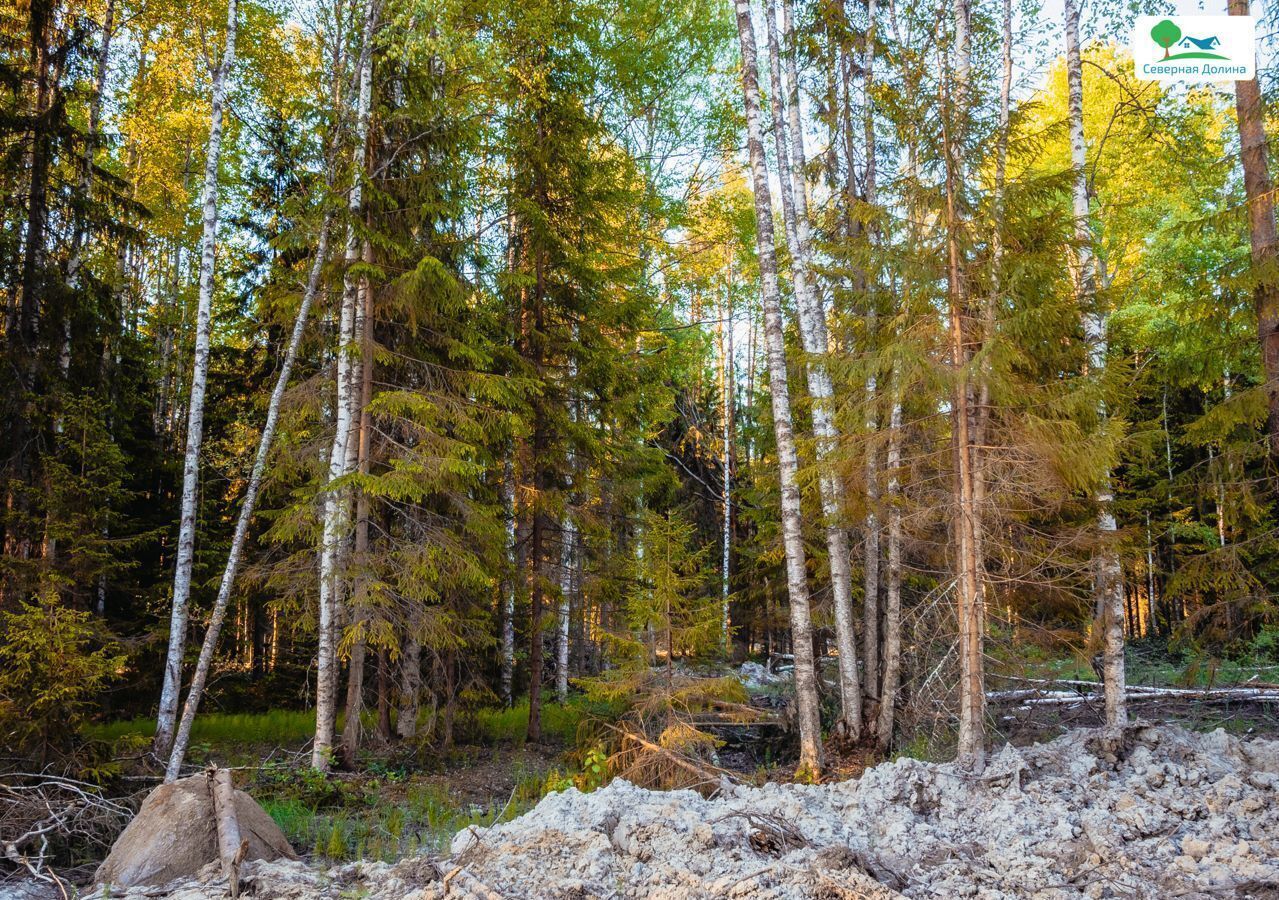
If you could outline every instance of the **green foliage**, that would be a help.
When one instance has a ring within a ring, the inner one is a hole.
[[[52,584],[34,599],[20,604],[15,611],[0,613],[0,731],[11,751],[34,754],[43,765],[53,755],[70,751],[86,716],[103,687],[120,672],[124,659],[109,647],[93,647],[100,639],[88,613],[69,608],[60,598]]]

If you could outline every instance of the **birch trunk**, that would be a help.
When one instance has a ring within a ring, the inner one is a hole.
[[[793,433],[777,273],[771,197],[760,116],[756,44],[749,0],[735,0],[736,21],[742,57],[742,81],[754,198],[765,338],[781,492],[781,527],[785,552],[795,666],[796,697],[800,738],[799,775],[816,777],[822,766],[821,729],[808,590],[806,581],[797,457]]]
[[[356,632],[350,652],[341,749],[342,763],[349,769],[355,768],[362,737],[362,720],[365,664],[367,649],[366,624],[369,612],[366,607],[359,610]],[[356,442],[356,466],[362,475],[369,474],[372,430],[369,407],[372,397],[373,375],[373,333],[372,288],[366,281],[361,288],[361,311],[358,330],[361,349],[359,415],[358,438]],[[367,494],[360,489],[356,507],[355,558],[362,565],[368,554],[369,528],[369,503]],[[366,263],[372,263],[371,244],[366,240],[364,244],[364,258]]]
[[[881,753],[886,753],[891,745],[894,730],[895,708],[900,682],[901,640],[901,555],[902,519],[899,478],[902,414],[898,376],[895,371],[890,388],[893,402],[886,455],[887,483],[887,579],[884,618],[883,676],[876,732],[877,746]]]
[[[1256,78],[1249,81],[1234,81],[1237,118],[1240,136],[1240,153],[1247,203],[1252,266],[1259,277],[1253,291],[1268,405],[1268,436],[1271,456],[1279,459],[1279,282],[1271,270],[1279,250],[1273,189],[1269,168],[1264,101]],[[1245,16],[1250,14],[1249,0],[1228,0],[1229,15]]]
[[[248,848],[248,841],[243,838],[235,806],[235,794],[231,770],[223,768],[211,768],[206,776],[214,812],[219,860],[222,873],[228,882],[228,890],[232,900],[240,896],[240,867]]]
[[[320,558],[319,611],[316,698],[316,731],[312,754],[312,767],[324,771],[330,766],[336,723],[337,683],[336,635],[341,607],[341,580],[338,572],[343,543],[347,540],[351,516],[349,492],[332,484],[350,472],[351,454],[348,450],[356,412],[355,378],[356,328],[359,281],[351,270],[360,259],[361,245],[355,226],[363,203],[363,177],[372,88],[372,40],[377,16],[378,0],[369,0],[365,12],[357,77],[358,87],[352,155],[352,184],[349,194],[345,262],[336,369],[337,402],[335,431],[329,457],[328,487],[325,494],[323,540]]]
[[[165,757],[172,746],[176,721],[187,626],[194,553],[204,406],[210,350],[210,327],[218,217],[218,178],[227,82],[235,57],[238,0],[229,0],[224,53],[213,77],[210,119],[202,194],[202,230],[195,346],[189,405],[180,522],[168,645],[154,746],[157,755]]]
[[[166,771],[165,782],[172,782],[178,778],[188,745],[192,726],[199,707],[238,571],[271,446],[277,426],[281,402],[287,387],[318,287],[322,269],[327,253],[331,217],[327,214],[321,226],[318,244],[284,358],[268,404],[267,415],[232,540],[230,550],[197,664],[189,690]]]
[[[519,569],[516,558],[517,545],[516,538],[516,514],[515,501],[516,491],[513,460],[509,454],[504,464],[503,479],[503,498],[505,514],[506,548],[508,571],[506,578],[502,585],[502,601],[503,605],[501,651],[500,695],[504,705],[510,706],[512,702],[515,644],[515,614],[516,580]]]
[[[573,492],[577,461],[575,452],[570,448],[566,495],[566,507],[561,522],[561,552],[560,597],[558,613],[556,639],[556,695],[558,702],[564,703],[568,697],[570,630],[577,533],[572,517]],[[577,379],[577,368],[576,359],[570,357],[568,372],[570,422],[576,424],[578,417],[577,403],[571,394]],[[573,326],[574,341],[578,340],[578,328]]]
[[[576,533],[570,517],[566,512],[561,527],[562,540],[561,555],[560,594],[556,639],[556,697],[558,702],[563,703],[567,700],[568,688],[569,650],[569,633]]]
[[[1073,173],[1072,192],[1076,264],[1076,299],[1083,317],[1090,367],[1099,372],[1104,365],[1107,349],[1104,320],[1097,306],[1095,264],[1092,247],[1086,165],[1086,147],[1083,118],[1082,68],[1078,28],[1079,14],[1076,0],[1064,0],[1067,59],[1069,132]],[[1108,471],[1101,489],[1097,492],[1099,545],[1094,554],[1094,605],[1099,614],[1104,637],[1105,700],[1107,728],[1117,731],[1127,724],[1125,693],[1124,636],[1125,604],[1122,571],[1115,542],[1117,524],[1112,511],[1113,495]]]
[[[848,536],[840,521],[843,503],[842,485],[831,470],[830,457],[840,438],[833,419],[832,403],[833,387],[825,362],[828,350],[825,316],[813,286],[806,182],[803,174],[805,157],[799,119],[798,96],[794,58],[789,52],[784,55],[786,76],[783,80],[783,57],[777,36],[776,11],[773,0],[767,0],[766,9],[774,130],[785,229],[791,248],[791,270],[803,348],[806,356],[806,372],[819,472],[819,489],[825,521],[839,662],[841,709],[840,729],[854,739],[860,736],[862,713],[852,605]],[[784,27],[788,50],[791,38],[789,1],[783,0]]]
[[[867,511],[863,526],[864,566],[863,572],[864,604],[863,628],[865,677],[864,681],[865,695],[872,700],[879,698],[880,660],[879,594],[880,582],[880,525],[878,519],[879,491],[878,461],[874,436],[878,428],[876,409],[877,379],[873,371],[866,379],[865,391],[868,411],[866,425],[868,438],[865,467],[866,479]],[[877,3],[873,0],[867,0],[868,21],[863,62],[865,169],[865,203],[873,209],[877,202],[876,142],[873,99]],[[865,279],[868,305],[867,335],[872,347],[876,337],[876,309],[869,279]],[[868,236],[873,237],[874,229],[868,229]],[[789,12],[789,0],[785,0]]]
[[[728,280],[725,291],[724,313],[722,317],[722,428],[722,509],[721,590],[721,643],[725,658],[731,658],[730,608],[732,524],[732,457],[734,426],[734,391],[735,371],[733,343],[732,266],[730,259]]]

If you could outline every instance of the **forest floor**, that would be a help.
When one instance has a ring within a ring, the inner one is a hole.
[[[546,795],[529,813],[492,827],[468,826],[439,855],[424,853],[393,863],[366,861],[327,866],[297,861],[245,864],[245,893],[282,900],[361,898],[365,900],[434,900],[438,898],[557,900],[760,898],[767,900],[898,900],[902,898],[1162,898],[1279,898],[1279,741],[1137,723],[1116,740],[1096,730],[1075,729],[1049,743],[997,749],[980,778],[953,766],[904,757],[867,769],[860,778],[819,785],[722,783],[709,797],[692,791],[649,792],[619,779],[588,794],[571,788]],[[199,877],[160,889],[116,890],[116,899],[225,900],[227,885],[211,864]]]
[[[993,747],[1009,741],[985,779],[970,781],[935,761],[950,753],[945,732],[923,736],[895,761],[875,766],[866,754],[831,755],[830,783],[817,788],[790,784],[786,742],[759,735],[722,749],[720,762],[738,781],[709,802],[690,792],[648,793],[619,782],[604,786],[591,755],[591,724],[601,712],[579,701],[546,708],[546,740],[537,746],[523,741],[528,707],[480,711],[458,722],[458,742],[446,751],[423,744],[394,754],[369,754],[361,771],[318,777],[304,763],[312,719],[305,713],[203,716],[192,745],[192,764],[213,761],[238,768],[237,781],[261,803],[309,863],[259,867],[257,896],[397,897],[386,884],[441,896],[432,883],[457,868],[448,888],[456,894],[467,877],[505,897],[891,897],[897,891],[911,897],[1255,896],[1279,898],[1279,833],[1279,745],[1257,738],[1279,736],[1279,705],[1245,701],[1218,703],[1171,695],[1134,710],[1160,727],[1134,731],[1126,748],[1096,750],[1102,708],[1076,665],[1055,660],[1007,680],[1016,693],[1033,681],[1054,697],[1073,682],[1080,700],[1037,705],[1015,700],[992,702]],[[1007,815],[1022,820],[1030,795],[1074,823],[1071,837],[1052,830],[1052,816],[1028,819],[1017,839],[1029,871],[986,857],[1015,838],[997,823]],[[1177,690],[1204,687],[1204,670],[1146,672],[1136,667],[1134,680]],[[95,736],[125,748],[144,744],[150,723],[135,721],[100,726]],[[770,677],[749,686],[764,706],[779,702],[786,680]],[[1183,881],[1157,880],[1133,861],[1133,845]],[[1231,798],[1214,809],[1201,791],[1224,780]],[[1045,866],[1057,872],[1097,872],[1049,884],[1031,870]],[[1241,871],[1272,893],[1233,894]],[[186,899],[220,897],[217,884],[192,884]],[[983,837],[965,831],[966,809],[981,810]],[[1213,685],[1256,684],[1264,672],[1242,672]],[[1227,838],[1250,845],[1243,857],[1220,859]],[[913,816],[896,822],[882,810],[904,804]],[[1006,767],[1018,768],[1019,791],[1007,786]],[[1039,887],[1021,892],[1009,889],[1013,877]],[[0,897],[17,896],[15,884],[0,881]],[[1125,824],[1136,803],[1143,826]],[[902,852],[906,846],[926,849],[934,858]],[[485,834],[466,854],[467,834]],[[1086,761],[1077,765],[1065,751],[1073,746]],[[1108,816],[1092,821],[1089,810],[1108,810]],[[87,858],[80,878],[93,872]]]

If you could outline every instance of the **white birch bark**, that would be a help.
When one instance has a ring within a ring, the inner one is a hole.
[[[901,557],[902,519],[898,470],[900,466],[902,411],[898,376],[895,371],[890,388],[893,400],[886,458],[888,481],[886,486],[887,502],[887,577],[884,618],[883,674],[876,734],[877,747],[885,754],[891,745],[894,730],[895,708],[900,682],[901,638]]]
[[[284,358],[268,404],[266,418],[232,540],[228,557],[201,651],[189,690],[166,771],[165,782],[172,782],[178,778],[188,745],[192,726],[199,707],[238,571],[266,465],[277,426],[280,408],[306,327],[311,306],[318,291],[321,271],[326,258],[331,217],[327,213],[321,226],[318,244]]]
[[[867,510],[863,525],[863,582],[864,604],[863,627],[865,676],[864,681],[865,695],[873,700],[880,697],[880,611],[879,607],[880,567],[879,479],[877,451],[873,438],[878,428],[876,408],[878,382],[873,370],[866,378],[865,389],[867,408],[866,427],[868,439],[865,463]],[[863,105],[865,203],[872,208],[877,204],[877,147],[875,130],[873,97],[877,6],[876,0],[868,0],[863,69],[864,100]],[[873,349],[876,336],[876,313],[870,278],[864,280],[868,291],[867,337]],[[790,0],[785,0],[788,12]]]
[[[372,84],[372,43],[378,8],[378,0],[369,0],[365,11],[357,76],[358,86],[352,154],[352,185],[349,193],[344,275],[336,366],[337,398],[335,431],[329,457],[328,487],[324,499],[324,522],[320,566],[316,701],[316,731],[312,752],[312,767],[324,771],[330,766],[336,723],[338,661],[336,657],[337,632],[341,613],[341,582],[339,572],[342,547],[350,534],[351,514],[349,492],[332,484],[350,473],[354,462],[351,444],[357,404],[356,355],[359,351],[356,323],[360,281],[351,271],[360,258],[362,247],[355,225],[363,203],[364,162],[370,115]]]
[[[1076,246],[1076,293],[1084,323],[1090,367],[1099,372],[1104,365],[1107,349],[1104,320],[1096,306],[1096,277],[1090,225],[1090,208],[1086,173],[1087,151],[1084,132],[1082,70],[1078,29],[1079,13],[1076,0],[1064,0],[1067,59],[1069,132],[1073,173],[1072,200]],[[1112,511],[1113,497],[1110,475],[1107,471],[1102,488],[1097,492],[1099,545],[1094,554],[1094,605],[1100,616],[1104,640],[1106,726],[1112,730],[1122,729],[1127,723],[1125,692],[1124,632],[1125,612],[1122,569],[1115,544],[1116,521]]]
[[[561,525],[562,543],[561,552],[560,597],[557,622],[556,647],[555,689],[558,702],[563,703],[567,700],[569,673],[569,634],[576,534],[575,527],[568,513],[566,512]]]
[[[211,312],[218,219],[218,178],[227,82],[235,57],[238,0],[229,0],[224,53],[213,77],[209,131],[202,191],[202,233],[194,356],[188,412],[187,439],[183,472],[183,488],[168,645],[154,746],[157,755],[164,757],[171,749],[176,721],[187,626],[194,551],[204,407],[210,349]]]
[[[773,0],[767,0],[765,8],[772,91],[772,109],[784,224],[791,250],[791,270],[802,343],[806,357],[806,372],[819,472],[819,492],[821,497],[830,570],[839,667],[842,730],[855,739],[860,736],[862,711],[851,588],[848,535],[841,522],[843,499],[842,485],[831,470],[830,457],[840,439],[833,417],[833,388],[825,360],[828,348],[825,316],[812,280],[810,231],[808,220],[807,187],[803,173],[805,156],[799,118],[797,76],[792,52],[782,53],[777,37],[776,12]],[[791,42],[789,1],[783,0],[786,42]],[[787,78],[783,81],[783,55]]]
[[[722,651],[726,659],[731,656],[730,608],[732,523],[732,447],[734,431],[734,399],[735,367],[733,343],[732,266],[730,259],[728,279],[725,290],[724,314],[722,318],[722,429],[722,507],[721,592],[721,635]]]
[[[785,553],[795,671],[797,715],[800,734],[799,775],[811,777],[819,773],[822,763],[821,727],[812,636],[811,614],[805,567],[797,455],[793,433],[777,272],[771,196],[761,123],[756,44],[749,0],[735,0],[736,19],[742,58],[742,81],[754,199],[765,338],[781,492],[781,528]]]
[[[514,463],[509,454],[504,463],[503,482],[503,498],[505,518],[506,550],[508,573],[502,587],[503,616],[502,620],[500,692],[502,702],[509,707],[512,701],[515,643],[515,621],[516,573],[518,569],[516,557],[516,523]]]

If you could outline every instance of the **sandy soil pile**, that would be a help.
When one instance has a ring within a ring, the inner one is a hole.
[[[492,829],[471,829],[456,836],[448,861],[407,860],[395,865],[359,863],[321,872],[293,861],[247,864],[246,883],[259,897],[365,896],[375,900],[473,897],[688,900],[696,898],[1044,898],[1111,897],[1170,898],[1279,898],[1279,741],[1241,741],[1220,731],[1203,735],[1163,726],[1131,728],[1118,747],[1095,732],[1075,731],[1046,745],[998,751],[982,777],[972,777],[952,767],[904,759],[876,766],[859,780],[820,786],[725,786],[713,800],[691,792],[650,793],[620,780],[589,795],[570,790],[549,796],[527,815]],[[167,896],[191,900],[224,896],[216,881],[176,885]]]

